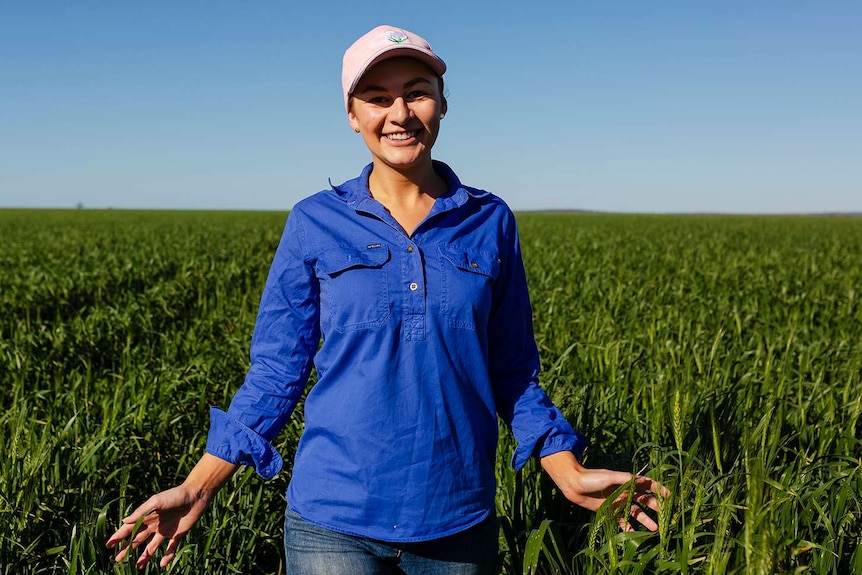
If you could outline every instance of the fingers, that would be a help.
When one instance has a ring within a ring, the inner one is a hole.
[[[107,541],[107,547],[112,548],[121,545],[115,557],[116,562],[120,562],[125,558],[129,551],[137,548],[150,536],[151,532],[150,527],[144,527],[142,530],[135,534],[131,541],[125,542],[133,533],[135,524],[125,524]]]
[[[145,517],[156,510],[155,496],[151,498],[137,508],[129,515],[122,519],[120,528],[110,537],[106,543],[107,547],[111,548],[117,545],[119,541],[123,540],[131,535],[135,528],[135,524],[143,517]]]
[[[631,518],[638,522],[648,529],[654,532],[658,530],[658,525],[654,519],[639,505],[635,505],[633,504],[630,509],[629,513]],[[634,527],[628,522],[627,523],[628,531],[633,531]]]
[[[115,557],[116,562],[121,562],[131,550],[136,549],[145,543],[148,538],[152,537],[135,562],[137,568],[142,569],[147,563],[151,561],[161,545],[167,540],[168,543],[162,558],[159,563],[161,567],[165,567],[175,558],[178,545],[183,535],[182,533],[169,538],[148,526],[135,535],[131,542],[122,546],[118,551]],[[115,541],[112,546],[117,544]]]
[[[638,491],[648,491],[654,493],[659,493],[664,497],[669,497],[672,492],[655,480],[645,476],[638,476],[635,481],[635,486]]]
[[[163,568],[167,566],[176,556],[176,551],[181,537],[174,537],[169,540],[168,545],[162,558],[159,565]]]
[[[122,561],[130,549],[136,549],[148,536],[149,532],[149,528],[144,526],[143,530],[135,533],[136,521],[127,522],[130,518],[125,518],[120,528],[110,537],[106,543],[107,548],[120,547],[115,557],[116,561]],[[134,534],[134,538],[128,543],[125,541]]]
[[[591,510],[597,511],[606,505],[613,507],[620,527],[625,531],[634,531],[636,525],[640,524],[651,531],[655,531],[659,528],[656,520],[660,505],[659,498],[671,497],[671,492],[655,480],[640,474],[643,470],[637,474],[605,469],[590,469],[582,468],[570,476],[554,478],[558,485],[565,486],[564,493],[567,498],[574,503]]]
[[[625,490],[614,500],[613,505],[620,507],[629,506],[627,512],[617,520],[622,530],[626,532],[634,531],[636,523],[642,525],[647,529],[654,532],[658,530],[658,524],[656,519],[660,506],[659,497],[669,497],[671,492],[655,480],[645,476],[628,475],[627,479],[619,475],[615,475],[614,480],[623,480],[617,485],[621,486],[626,483],[633,484],[634,491]]]
[[[159,494],[152,496],[138,507],[129,515],[121,521],[125,524],[129,523],[134,524],[140,519],[149,515],[160,508],[161,508]]]
[[[120,528],[109,538],[106,544],[107,548],[112,548],[118,545],[122,541],[126,539],[132,532],[134,528],[134,524],[122,524]]]
[[[144,529],[135,535],[131,542],[131,548],[134,549],[138,548],[150,535],[149,529]]]
[[[121,562],[125,557],[130,549],[131,548],[127,545],[123,545],[119,550],[115,556],[115,561],[117,562]]]
[[[651,531],[657,531],[659,526],[656,519],[660,506],[658,495],[662,497],[669,497],[671,494],[670,490],[666,488],[656,481],[648,477],[642,476],[638,476],[635,481],[635,491],[631,500],[632,504],[629,511],[629,518],[639,523]],[[630,531],[635,529],[628,520],[626,530]]]
[[[122,519],[121,525],[109,539],[106,543],[107,548],[113,548],[121,545],[114,559],[118,562],[124,560],[129,551],[138,547],[156,530],[150,524],[158,519],[157,515],[153,513],[157,506],[156,496],[152,496],[130,514]],[[125,543],[129,537],[133,537],[131,541]]]
[[[597,470],[601,472],[595,475],[596,480],[602,482],[602,492],[608,496],[621,486],[632,483],[632,481],[637,479],[635,476],[628,472],[604,470]]]
[[[150,560],[166,538],[158,533],[154,533],[152,539],[141,554],[135,564],[138,569],[142,569]]]
[[[118,543],[122,543],[115,556],[115,561],[120,562],[124,560],[129,551],[138,548],[151,534],[148,528],[136,534],[132,541],[126,542],[128,534],[124,535],[120,539],[115,541],[112,539],[107,546],[111,547],[115,547]],[[122,530],[118,530],[119,533]]]
[[[617,522],[622,532],[630,532],[634,531],[634,527],[629,523],[628,517],[624,516],[620,516],[617,521]]]
[[[650,493],[636,493],[634,497],[633,496],[633,501],[642,507],[651,509],[652,511],[659,512],[659,503],[657,498],[654,494]]]

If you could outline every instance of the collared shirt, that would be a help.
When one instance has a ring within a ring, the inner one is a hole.
[[[306,386],[313,361],[319,378],[304,400],[305,429],[297,448],[288,495],[289,507],[306,520],[340,532],[393,542],[423,541],[448,535],[478,524],[494,507],[497,415],[510,427],[518,444],[511,461],[517,470],[532,456],[583,448],[585,439],[574,431],[538,385],[539,357],[532,329],[532,315],[514,215],[497,196],[463,185],[448,166],[436,161],[433,168],[448,182],[448,192],[436,200],[430,212],[409,236],[368,190],[370,164],[359,177],[305,199],[291,211],[266,284],[251,345],[251,369],[226,412],[212,407],[207,452],[226,460],[254,466],[265,479],[277,474],[283,461],[270,442],[284,426]]]

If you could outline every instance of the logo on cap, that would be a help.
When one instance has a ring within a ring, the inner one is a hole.
[[[388,31],[386,34],[386,39],[396,44],[400,44],[408,40],[407,36],[401,32],[395,31]]]

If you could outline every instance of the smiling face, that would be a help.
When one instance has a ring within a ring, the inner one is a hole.
[[[422,167],[430,167],[430,153],[439,131],[441,113],[445,113],[446,105],[441,90],[438,76],[426,65],[413,58],[399,57],[386,60],[374,66],[362,77],[352,95],[348,115],[349,123],[354,130],[358,129],[371,153],[376,167],[380,163],[399,171],[408,171]]]

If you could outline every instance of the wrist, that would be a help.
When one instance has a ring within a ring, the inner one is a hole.
[[[561,491],[564,496],[571,499],[578,493],[577,485],[581,475],[585,469],[578,461],[574,454],[570,451],[561,451],[540,458],[541,465],[544,470],[554,482]]]
[[[205,453],[186,478],[182,485],[194,499],[208,504],[209,502],[239,467],[238,465],[209,454]]]

